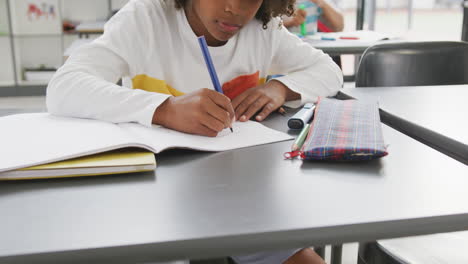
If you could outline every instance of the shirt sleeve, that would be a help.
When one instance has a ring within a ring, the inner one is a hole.
[[[146,126],[151,126],[153,115],[157,107],[170,96],[161,94],[147,92],[142,90],[135,90],[117,85],[118,80],[125,76],[133,76],[134,72],[138,72],[147,61],[143,51],[147,51],[152,44],[150,34],[141,33],[141,28],[148,32],[154,32],[152,26],[151,19],[148,14],[142,11],[145,7],[138,6],[140,1],[132,1],[110,20],[105,27],[105,33],[98,39],[90,44],[84,46],[75,52],[57,72],[48,85],[46,99],[48,111],[56,115],[103,120],[115,123],[128,122],[136,122]]]
[[[326,97],[336,95],[343,85],[343,75],[340,69],[332,59],[321,51],[314,48],[309,44],[306,43],[283,27],[274,29],[275,33],[273,38],[273,58],[271,71],[276,74],[281,74],[285,75],[274,79],[281,82],[293,91],[301,95],[301,100],[286,103],[286,105],[292,107],[298,107],[303,104],[317,101],[318,97]]]

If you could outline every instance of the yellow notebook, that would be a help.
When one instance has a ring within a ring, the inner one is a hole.
[[[134,172],[153,171],[156,167],[156,162],[154,153],[148,151],[137,149],[123,149],[68,160],[54,163],[47,164],[26,168],[0,173],[0,180],[21,180],[34,179],[57,178],[71,177],[94,176],[112,174],[120,174]]]

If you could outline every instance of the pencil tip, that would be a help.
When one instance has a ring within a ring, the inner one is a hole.
[[[233,134],[233,128],[230,128],[230,129]]]

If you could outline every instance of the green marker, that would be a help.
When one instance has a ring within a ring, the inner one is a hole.
[[[301,34],[302,36],[306,36],[307,34],[306,25],[306,21],[300,25]],[[304,4],[300,4],[299,7],[301,10],[305,10],[306,8]]]
[[[304,143],[309,132],[310,126],[310,124],[306,124],[292,146],[292,151],[299,151]]]

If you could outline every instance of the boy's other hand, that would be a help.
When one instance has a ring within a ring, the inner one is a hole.
[[[279,81],[273,80],[267,83],[247,90],[235,98],[232,102],[232,104],[235,110],[236,119],[242,122],[248,121],[252,116],[259,112],[254,118],[258,121],[262,121],[274,111],[283,105],[286,100],[293,100],[301,97],[300,95],[292,91]]]
[[[216,137],[218,133],[232,125],[235,115],[230,99],[224,95],[213,90],[207,89],[202,89],[191,93],[177,97],[170,97],[162,104],[157,108],[153,116],[153,124],[161,125],[168,128],[187,133],[212,137]]]

